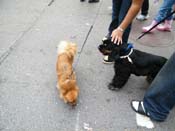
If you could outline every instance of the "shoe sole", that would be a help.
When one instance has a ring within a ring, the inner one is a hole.
[[[132,100],[130,103],[130,105],[134,112],[145,116],[150,118],[151,117],[148,115],[143,111],[145,113],[139,112],[139,110],[136,110],[133,105],[132,102],[136,100]],[[137,101],[140,102],[142,101]]]
[[[144,21],[148,19],[148,18],[141,19],[137,18],[135,19],[139,21]]]
[[[107,62],[103,60],[103,63],[106,64],[114,64],[114,62]]]
[[[148,16],[142,19],[140,19],[136,17],[137,20],[140,21],[144,21],[148,19],[150,17]]]
[[[169,28],[165,28],[163,29],[157,28],[157,30],[162,31],[166,31],[171,32],[171,29]]]
[[[94,1],[96,2],[92,1],[94,2],[87,2],[90,3],[98,3],[100,1]]]

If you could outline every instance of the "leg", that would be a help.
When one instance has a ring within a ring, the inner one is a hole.
[[[108,31],[109,29],[108,37],[111,36],[113,30],[116,29],[123,20],[125,17],[131,5],[131,0],[113,0],[113,8],[112,19],[113,19],[110,25]],[[123,34],[123,38],[122,38],[124,43],[127,43],[128,41],[129,36],[131,28],[131,23],[126,29]],[[111,59],[107,56],[108,57],[104,57],[103,62],[106,63],[113,63],[112,59]]]
[[[131,0],[122,0],[121,9],[120,8],[119,19],[119,24],[123,21],[131,5]],[[123,34],[123,38],[122,39],[124,43],[128,43],[128,40],[131,29],[131,23],[125,30]]]
[[[169,14],[170,14],[172,7],[175,2],[175,0],[164,0],[156,16],[150,25],[142,28],[142,31],[145,32],[147,31],[160,21],[164,18]],[[165,27],[157,26],[157,29],[162,31],[166,30],[164,31],[171,31],[171,26],[172,20],[171,22],[172,17],[172,16],[170,17],[165,21],[166,25]],[[155,30],[154,28],[151,32],[155,31]]]
[[[121,7],[122,0],[112,0],[112,20],[110,24],[108,29],[108,33],[106,37],[105,35],[105,38],[102,39],[106,39],[110,37],[111,37],[112,31],[118,27],[119,23],[119,14]],[[103,63],[107,64],[114,63],[113,58],[112,60],[109,56],[105,56],[103,59]]]
[[[141,14],[145,16],[148,15],[149,5],[149,0],[144,0],[141,10]]]
[[[153,67],[150,71],[146,78],[147,82],[151,84],[151,83],[154,79],[163,66],[165,64],[161,65],[157,65],[153,66]]]
[[[155,66],[151,69],[153,70],[150,70],[150,72],[147,76],[146,78],[147,82],[151,84],[151,83],[154,79],[158,73],[161,69],[163,65],[161,66]]]
[[[149,17],[148,13],[149,7],[149,0],[144,0],[143,5],[142,3],[141,14],[136,17],[137,20],[143,21],[148,19]]]
[[[119,14],[121,6],[121,4],[122,0],[112,0],[112,22],[111,22],[109,27],[108,30],[109,34],[108,35],[110,36],[112,32],[115,28],[117,28],[119,23],[118,22]]]
[[[114,67],[115,69],[115,74],[112,81],[108,86],[109,89],[112,90],[117,90],[123,87],[128,80],[130,76],[130,68],[124,65],[123,64],[119,65],[116,63]]]
[[[159,10],[157,16],[156,14],[155,20],[158,22],[162,20],[164,18],[169,14],[171,13],[172,7],[175,2],[175,0],[164,0]],[[172,18],[172,16],[167,19],[167,20],[171,20]]]
[[[112,21],[110,25],[108,31],[109,29],[109,34],[111,34],[114,29],[116,29],[121,22],[123,20],[129,9],[131,4],[131,0],[112,0]]]
[[[130,74],[127,74],[127,77],[126,74],[124,78],[122,75],[114,75],[114,77],[112,81],[108,86],[109,89],[112,90],[118,90],[122,88],[128,80],[130,76]]]
[[[149,90],[147,92],[144,97],[143,103],[146,111],[149,112],[151,120],[152,119],[158,121],[164,121],[172,108],[175,104],[175,69],[174,71],[175,63],[175,53],[174,53],[158,74],[150,86]]]
[[[155,19],[156,21],[160,21],[161,20],[171,13],[173,5],[175,2],[175,0],[164,0],[163,4],[162,5],[156,18]],[[158,25],[157,28],[159,31],[171,31],[172,25],[171,27],[173,20],[172,21],[173,15],[169,17],[168,17],[163,24]]]

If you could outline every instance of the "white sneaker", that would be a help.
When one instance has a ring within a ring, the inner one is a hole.
[[[136,19],[140,21],[143,21],[148,19],[149,17],[149,15],[143,15],[141,14],[137,16]]]

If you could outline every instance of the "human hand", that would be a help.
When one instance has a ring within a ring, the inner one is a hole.
[[[111,41],[114,42],[115,45],[117,42],[117,45],[122,44],[122,43],[123,29],[119,27],[113,31],[111,37],[112,37]]]

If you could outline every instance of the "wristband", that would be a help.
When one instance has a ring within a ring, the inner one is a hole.
[[[117,28],[117,29],[122,32],[124,32],[124,30],[120,27]]]

